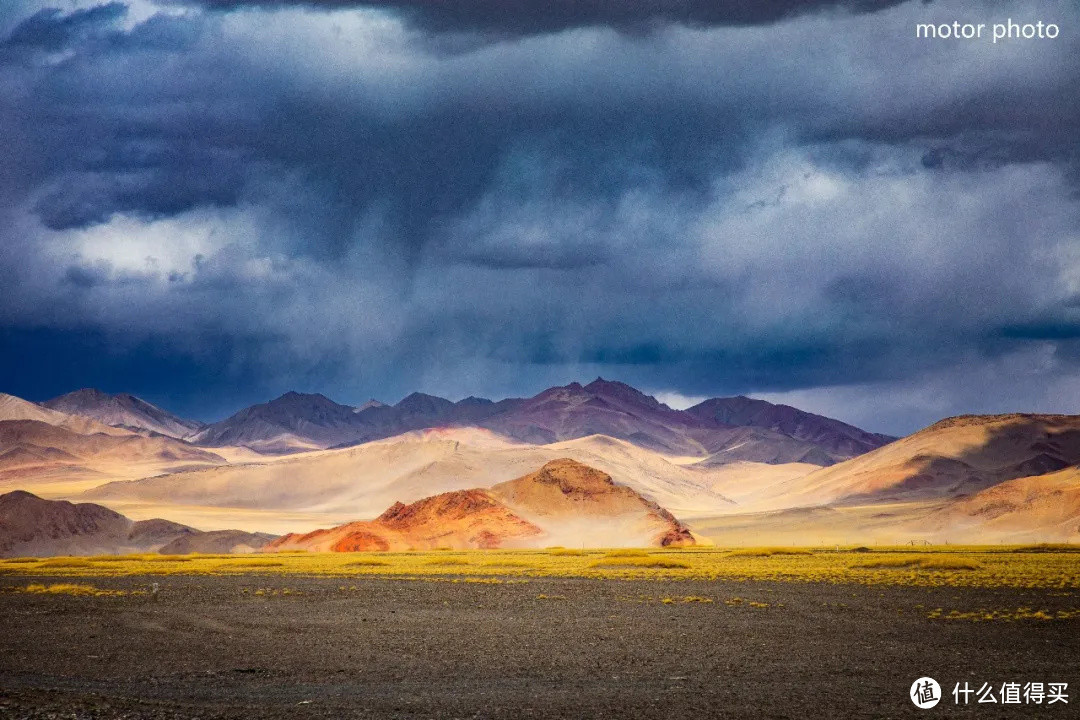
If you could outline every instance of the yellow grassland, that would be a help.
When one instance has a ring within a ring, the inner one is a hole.
[[[1080,555],[1068,546],[1032,552],[1030,547],[941,546],[917,548],[817,548],[793,553],[786,549],[762,548],[732,550],[720,548],[653,549],[647,552],[583,550],[570,554],[563,550],[500,550],[361,553],[278,553],[259,555],[192,555],[172,557],[155,554],[119,556],[0,560],[0,574],[35,577],[93,577],[187,575],[292,575],[350,577],[356,576],[497,579],[540,577],[574,577],[603,579],[775,581],[892,585],[1072,589],[1080,587]]]
[[[46,594],[102,597],[107,596],[123,596],[128,595],[129,591],[102,589],[89,584],[73,583],[54,583],[50,584],[32,583],[24,587],[14,587],[14,591],[35,594]],[[134,591],[129,594],[145,594],[145,591]]]

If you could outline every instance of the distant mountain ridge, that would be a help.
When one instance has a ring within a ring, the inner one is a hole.
[[[84,388],[41,403],[42,407],[57,411],[92,419],[107,425],[139,432],[144,431],[181,439],[202,428],[204,423],[181,418],[135,396],[127,393],[109,394],[93,388]]]
[[[288,392],[275,399],[246,408],[212,425],[186,420],[126,393],[113,395],[86,388],[40,403],[41,412],[55,411],[132,432],[164,435],[207,448],[237,446],[270,455],[353,446],[418,430],[442,427],[479,427],[527,444],[548,444],[598,435],[613,437],[663,454],[701,458],[708,466],[750,461],[770,464],[803,463],[828,466],[876,449],[895,439],[787,406],[744,397],[713,398],[686,410],[676,410],[625,383],[598,378],[584,386],[577,382],[549,388],[530,398],[512,398],[496,401],[472,396],[456,402],[416,391],[392,406],[371,399],[358,407],[338,403],[321,394]],[[14,406],[22,416],[28,413],[23,406]]]
[[[626,384],[598,378],[585,386],[577,383],[550,388],[530,398],[495,401],[472,397],[456,402],[423,393],[412,393],[393,406],[371,401],[356,409],[333,401],[322,395],[290,392],[274,400],[245,409],[222,421],[207,426],[187,437],[190,442],[209,447],[242,445],[268,454],[351,446],[420,429],[447,426],[477,426],[529,444],[545,444],[602,434],[667,454],[707,458],[710,464],[747,461],[775,464],[796,462],[829,465],[872,450],[892,440],[823,416],[747,398],[716,398],[687,410],[676,410]]]
[[[124,436],[130,433],[82,416],[75,416],[48,408],[8,394],[0,393],[0,421],[34,421],[60,427],[78,434],[93,434],[97,433],[116,436]]]
[[[0,393],[0,488],[18,487],[19,480],[58,475],[70,479],[78,477],[90,481],[102,471],[123,467],[125,471],[136,474],[168,471],[173,468],[218,465],[226,462],[221,456],[173,437],[149,431],[113,427],[91,417],[64,412]]]
[[[187,439],[194,443],[211,447],[238,445],[269,453],[330,447],[357,438],[358,415],[352,407],[339,404],[320,394],[307,394],[289,392],[273,400],[246,408],[224,420],[207,426]]]
[[[720,423],[738,426],[765,428],[787,435],[795,439],[817,445],[837,455],[852,457],[868,452],[897,439],[891,436],[868,432],[838,420],[811,413],[789,406],[743,396],[709,399],[688,409],[691,414]]]
[[[1068,542],[1080,538],[1080,415],[1018,414],[950,417],[902,439],[860,452],[889,438],[790,407],[742,397],[713,399],[686,410],[676,410],[626,384],[601,380],[551,388],[531,398],[493,401],[473,397],[457,402],[415,392],[392,407],[375,402],[356,409],[321,396],[292,393],[237,413],[231,421],[201,429],[233,444],[216,451],[147,430],[122,429],[0,394],[0,492],[20,488],[51,498],[88,499],[134,515],[169,517],[197,527],[235,510],[244,531],[269,529],[279,532],[337,526],[351,518],[373,518],[390,506],[375,533],[393,547],[440,546],[444,530],[468,546],[581,543],[584,530],[594,543],[623,542],[622,531],[639,531],[642,517],[596,523],[564,512],[595,501],[612,511],[621,505],[617,493],[603,492],[605,476],[690,523],[695,534],[737,543],[888,542],[915,540]],[[229,552],[257,550],[268,538],[239,531],[177,537],[175,523],[159,520],[136,526],[99,506],[78,512],[23,494],[5,498],[0,537],[15,540],[2,553],[131,552],[161,546],[172,552]],[[517,484],[504,482],[539,467],[575,461],[588,467],[545,480],[544,473]],[[349,445],[339,449],[262,459],[238,446],[247,443],[269,453]],[[429,512],[440,507],[458,520],[443,526]],[[361,533],[348,541],[357,548],[369,541]],[[255,518],[267,518],[272,527],[255,525]],[[836,463],[843,452],[860,453]]]

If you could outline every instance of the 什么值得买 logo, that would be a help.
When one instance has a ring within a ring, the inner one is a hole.
[[[926,709],[931,708],[937,705],[941,698],[941,688],[937,681],[929,677],[921,677],[912,684],[909,695],[913,703],[921,709]]]

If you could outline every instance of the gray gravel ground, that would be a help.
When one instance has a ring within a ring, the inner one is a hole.
[[[927,619],[930,609],[1077,608],[1080,597],[1043,591],[892,588],[785,583],[595,581],[576,579],[533,579],[523,584],[486,584],[247,575],[230,577],[98,578],[84,580],[100,587],[133,590],[161,582],[160,598],[33,595],[9,591],[28,582],[62,582],[64,578],[0,577],[0,718],[715,718],[1080,717],[1080,621],[970,622]],[[949,693],[956,682],[1069,682],[1071,702],[1050,707],[974,705],[956,708]],[[936,708],[920,712],[907,698],[911,682],[924,674],[939,679],[948,697]],[[662,603],[661,598],[712,597],[713,603]]]

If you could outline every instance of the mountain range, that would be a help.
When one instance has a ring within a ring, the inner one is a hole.
[[[174,438],[186,438],[203,427],[203,423],[183,419],[130,394],[124,393],[111,395],[89,387],[57,397],[42,403],[43,407],[73,415],[89,418],[110,426],[137,431],[144,431]]]
[[[867,432],[842,422],[784,406],[741,397],[711,399],[687,410],[675,410],[628,385],[599,378],[584,386],[578,383],[550,388],[531,398],[494,401],[472,397],[456,402],[416,392],[392,406],[373,400],[358,408],[340,404],[322,395],[290,392],[268,402],[248,407],[219,422],[206,425],[181,419],[130,395],[110,395],[86,388],[43,403],[46,407],[93,419],[111,426],[168,435],[205,447],[241,446],[266,454],[282,454],[356,445],[420,429],[439,427],[480,427],[523,442],[540,445],[601,434],[666,454],[708,458],[710,464],[745,461],[775,464],[797,462],[829,465],[879,447],[894,438]]]
[[[697,530],[736,541],[756,535],[783,542],[867,542],[879,538],[932,539],[937,542],[1080,542],[1080,415],[1016,414],[950,417],[911,435],[853,459],[800,476],[762,484],[721,483],[716,487],[741,507],[738,516],[716,517]]]
[[[181,524],[157,518],[135,521],[97,504],[47,500],[23,491],[14,491],[0,495],[0,556],[69,554],[74,555],[154,552],[173,553],[187,553],[197,549],[202,552],[225,552],[252,551],[263,548],[274,536],[233,531],[205,533]]]
[[[136,478],[194,468],[220,465],[228,462],[217,453],[168,436],[110,426],[88,417],[57,411],[8,395],[0,394],[0,490],[20,488],[45,483],[70,491],[90,487],[116,478]]]
[[[298,538],[319,530],[314,547],[372,544],[389,548],[542,544],[651,544],[674,527],[654,533],[636,520],[627,525],[605,503],[582,502],[583,516],[558,518],[537,511],[536,502],[579,496],[580,487],[619,489],[585,495],[605,498],[632,497],[654,508],[653,519],[669,517],[695,539],[730,544],[941,541],[960,542],[1080,541],[1080,416],[1021,414],[949,418],[904,438],[894,439],[790,407],[743,397],[710,399],[686,410],[676,410],[625,384],[599,380],[551,388],[531,398],[493,401],[471,398],[458,402],[416,393],[391,406],[373,400],[359,407],[338,404],[321,395],[290,393],[209,425],[187,421],[132,396],[80,391],[40,404],[0,394],[0,493],[24,490],[46,501],[91,501],[132,522],[164,518],[184,527],[211,531],[169,539],[173,552],[256,547],[266,539],[237,536],[245,532]],[[109,542],[56,540],[56,552],[146,546],[123,534],[133,529],[112,518]],[[579,485],[537,481],[559,467]],[[56,531],[48,513],[29,514],[43,522],[41,539]],[[26,534],[25,526],[0,520],[0,533]],[[35,552],[49,553],[49,543],[39,543]]]

